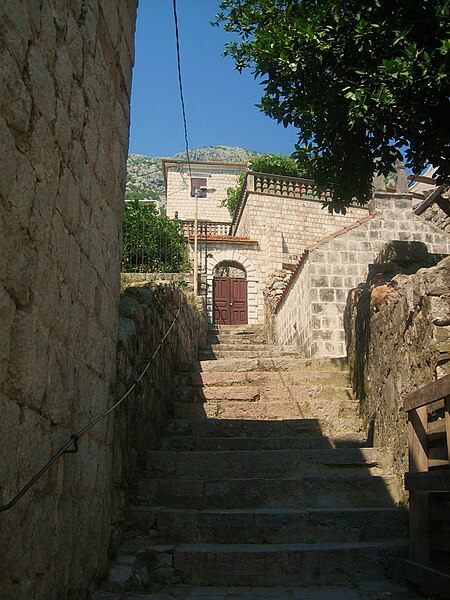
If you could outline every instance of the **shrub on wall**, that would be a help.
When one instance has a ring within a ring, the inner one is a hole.
[[[144,204],[136,200],[125,203],[123,236],[124,248],[122,267],[122,271],[127,272],[182,272],[188,270],[187,250],[183,235],[182,224],[177,220],[171,220],[164,215],[158,214],[154,204]]]
[[[286,156],[273,154],[262,154],[254,156],[251,160],[252,166],[252,171],[260,173],[294,177],[306,177],[305,170],[290,158]],[[237,176],[237,186],[227,188],[227,198],[223,201],[222,206],[226,206],[233,217],[235,211],[245,183],[246,173],[239,173]]]

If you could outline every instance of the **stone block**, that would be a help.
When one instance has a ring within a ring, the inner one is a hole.
[[[67,160],[69,152],[69,149],[72,131],[70,122],[66,107],[62,101],[57,97],[56,106],[56,118],[55,129],[56,141],[63,157]]]
[[[428,262],[428,251],[427,246],[423,242],[405,241],[397,241],[388,242],[380,253],[375,262],[378,263],[382,263],[390,261],[395,262],[406,262],[423,263],[424,267]]]
[[[31,97],[26,88],[18,68],[15,62],[7,50],[4,48],[0,55],[0,110],[6,121],[10,127],[22,136],[25,137],[28,131],[31,115],[31,106],[32,102]]]
[[[11,326],[15,315],[16,309],[15,303],[5,291],[0,288],[0,338],[2,341],[2,351],[0,355],[0,386],[5,378],[8,364],[10,347],[10,338]]]
[[[62,45],[57,50],[55,69],[55,80],[56,92],[58,96],[63,102],[65,106],[68,106],[71,95],[72,84],[73,80],[73,66],[66,46]]]
[[[74,71],[74,74],[77,79],[81,78],[83,71],[83,40],[77,24],[71,13],[68,14],[65,45],[66,45]]]
[[[76,81],[72,80],[69,108],[69,115],[73,132],[79,136],[82,134],[84,124],[86,107],[85,106],[84,98],[82,89]]]
[[[342,277],[334,276],[330,278],[330,286],[334,288],[340,288],[344,286],[344,280]]]
[[[21,153],[17,155],[17,163],[18,167],[15,180],[9,191],[9,198],[11,207],[15,215],[17,220],[24,229],[28,228],[30,220],[31,210],[35,198],[36,190],[36,175],[28,158]]]
[[[1,247],[0,258],[0,278],[4,279],[6,291],[20,308],[28,305],[30,301],[30,291],[33,278],[33,270],[36,258],[36,252],[26,241],[24,234],[13,217],[5,209],[0,206],[0,222],[2,226],[2,236],[0,240]]]
[[[2,149],[0,156],[0,167],[2,172],[2,176],[0,179],[0,195],[4,198],[8,198],[12,187],[16,179],[17,169],[17,164],[20,154],[16,147],[15,141],[5,120],[0,115],[0,142]]]
[[[5,386],[5,390],[8,395],[15,398],[19,404],[27,404],[34,407],[39,408],[46,388],[48,368],[48,340],[34,319],[27,313],[23,311],[17,311],[11,326],[10,356]]]
[[[0,4],[0,28],[2,32],[2,37],[4,45],[14,57],[18,65],[22,66],[25,60],[28,49],[28,45],[31,37],[31,31],[30,24],[22,9],[15,0],[3,0]]]
[[[49,68],[53,68],[56,51],[56,31],[55,22],[53,16],[53,6],[51,6],[50,0],[44,0],[41,5],[40,20],[40,24],[38,44],[43,54],[43,56]]]
[[[78,293],[82,301],[86,307],[89,314],[93,314],[95,308],[94,304],[95,300],[95,292],[97,284],[97,275],[96,271],[88,259],[84,254],[80,253],[80,272],[78,284]]]
[[[44,57],[38,49],[32,46],[28,54],[28,68],[30,76],[31,90],[33,99],[40,113],[48,123],[52,123],[55,119],[56,99],[54,81],[45,63]]]
[[[1,470],[1,474],[2,486],[0,494],[2,504],[10,501],[17,491],[16,482],[18,469],[17,458],[17,445],[11,443],[11,439],[17,439],[19,435],[20,423],[20,410],[17,403],[0,393],[0,409],[2,417],[2,435],[0,435],[0,452],[2,457]]]
[[[54,204],[54,196],[50,187],[43,183],[38,182],[36,186],[34,201],[28,226],[29,233],[38,246],[42,248],[46,248],[50,245],[51,231],[51,226]],[[45,227],[41,226],[43,222],[47,225]]]
[[[55,194],[59,177],[59,171],[60,163],[52,131],[47,121],[41,117],[36,122],[31,135],[29,153],[28,155],[39,179],[48,186],[52,195]]]
[[[335,290],[330,288],[326,288],[322,289],[319,289],[319,298],[321,302],[333,302],[335,299]]]

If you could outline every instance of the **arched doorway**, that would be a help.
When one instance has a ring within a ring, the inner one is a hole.
[[[247,274],[243,266],[234,261],[222,261],[215,266],[213,273],[213,320],[215,325],[242,325],[248,323],[248,301]]]

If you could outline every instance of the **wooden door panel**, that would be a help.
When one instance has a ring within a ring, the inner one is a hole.
[[[213,295],[214,323],[224,325],[231,324],[230,307],[230,295],[229,278],[214,278]]]
[[[247,281],[243,279],[231,279],[231,319],[233,324],[247,324]]]
[[[213,301],[214,323],[224,325],[233,324],[231,325],[247,324],[248,320],[247,299],[247,282],[245,279],[233,278],[222,278],[214,277],[213,294]]]

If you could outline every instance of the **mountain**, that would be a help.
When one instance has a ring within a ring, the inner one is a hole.
[[[212,147],[203,147],[190,150],[189,154],[192,161],[216,161],[239,162],[245,162],[252,156],[258,154],[257,152],[237,147],[227,146],[214,146]],[[187,159],[186,152],[182,152],[173,156],[172,159],[185,160]]]
[[[128,200],[135,199],[142,200],[146,199],[164,202],[164,179],[162,169],[162,158],[155,158],[137,154],[132,154],[128,156],[127,165],[126,193],[125,198]],[[190,150],[189,154],[192,161],[212,161],[247,162],[250,157],[259,153],[238,147],[226,146],[215,146],[213,147],[203,147]],[[186,153],[182,152],[166,158],[176,160],[186,160]]]

